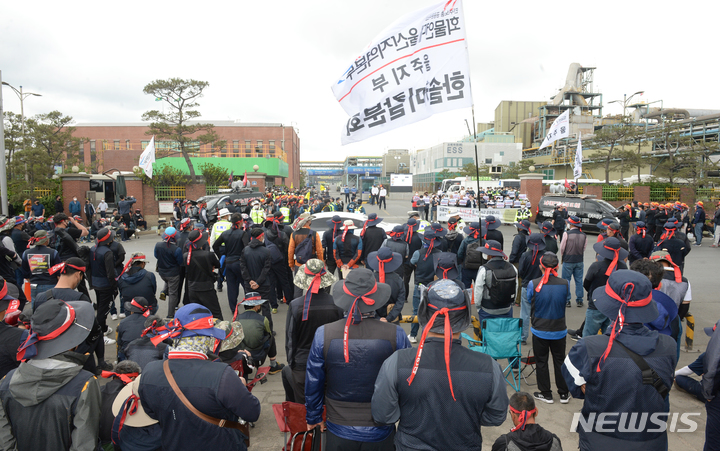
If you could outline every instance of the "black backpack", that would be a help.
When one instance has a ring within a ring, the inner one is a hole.
[[[300,244],[295,247],[295,261],[301,264],[305,264],[308,260],[315,257],[315,232],[309,230],[306,237]]]
[[[480,268],[485,262],[484,255],[479,249],[483,246],[481,238],[474,242],[467,245],[465,259],[463,263],[464,269],[476,270]]]

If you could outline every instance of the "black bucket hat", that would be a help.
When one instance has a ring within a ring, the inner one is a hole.
[[[435,270],[435,274],[438,279],[452,279],[450,280],[458,279],[460,275],[457,264],[457,256],[455,253],[447,252],[442,252],[433,255],[433,263]]]
[[[146,317],[148,317],[151,313],[151,308],[146,298],[139,296],[134,298],[129,302],[125,302],[124,305],[125,310],[135,313],[139,313]]]
[[[578,227],[579,229],[583,225],[579,217],[572,215],[568,217],[567,222],[572,226]]]
[[[545,250],[545,239],[542,233],[531,233],[526,239],[526,241],[528,248],[534,251],[537,250]]]
[[[449,232],[439,223],[432,223],[430,227],[435,233],[435,235],[439,238],[443,238]]]
[[[617,259],[616,263],[619,261],[624,260],[628,257],[629,253],[628,251],[621,247],[620,241],[614,237],[609,237],[604,240],[594,244],[593,247],[596,253],[605,259],[613,261]]]
[[[551,221],[544,221],[541,226],[540,229],[543,235],[553,237],[557,236],[556,235],[556,231]]]
[[[45,359],[69,350],[83,342],[91,332],[94,321],[94,311],[91,303],[80,301],[67,302],[53,299],[47,301],[38,307],[32,315],[30,329],[22,335],[22,343],[18,350],[17,359],[21,361],[31,359]]]
[[[489,230],[494,230],[500,227],[502,224],[500,220],[496,219],[496,217],[492,215],[489,215],[485,217],[484,222],[485,227]]]
[[[342,218],[338,215],[334,215],[331,219],[327,220],[327,223],[328,227],[333,227],[334,225],[341,226],[343,222]]]
[[[384,218],[379,218],[376,213],[371,213],[367,215],[367,220],[365,224],[366,227],[373,226],[378,224],[383,221]]]
[[[369,253],[366,259],[367,265],[369,268],[380,273],[388,273],[393,272],[399,268],[402,264],[403,258],[399,253],[393,252],[389,247],[382,247],[377,251]],[[380,269],[382,264],[382,270]]]
[[[487,228],[485,226],[481,226],[481,222],[472,222],[462,230],[468,237],[476,233],[480,235],[477,238],[484,236],[487,232]]]
[[[503,252],[502,247],[498,241],[492,240],[486,240],[484,246],[479,247],[477,250],[489,256],[500,257],[506,258],[506,254]]]
[[[528,234],[532,233],[531,232],[530,227],[531,229],[531,224],[529,220],[526,219],[516,223],[516,227],[518,231],[523,230],[529,233]]]

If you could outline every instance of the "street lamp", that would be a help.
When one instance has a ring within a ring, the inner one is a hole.
[[[21,116],[22,138],[23,144],[22,148],[25,150],[24,144],[25,134],[24,100],[30,96],[43,96],[40,94],[29,92],[23,92],[23,88],[20,84],[19,90],[13,86],[6,82],[2,82],[2,85],[5,85],[9,87],[13,90],[20,100],[21,110]]]

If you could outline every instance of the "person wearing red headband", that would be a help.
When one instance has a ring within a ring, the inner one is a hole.
[[[351,219],[344,221],[341,229],[333,242],[333,254],[337,266],[341,271],[341,278],[345,276],[350,269],[357,268],[362,256],[363,248],[363,242],[359,237],[355,236],[353,231],[356,227]]]
[[[643,221],[638,221],[634,223],[636,233],[631,236],[628,242],[629,248],[629,252],[628,263],[631,264],[638,260],[649,258],[653,250],[655,243],[648,231],[647,224]]]
[[[335,305],[347,313],[347,317],[321,326],[316,331],[308,357],[305,386],[306,421],[311,429],[323,422],[323,406],[327,407],[327,417],[326,450],[333,451],[367,448],[381,451],[394,449],[395,425],[376,425],[371,412],[371,398],[381,365],[397,349],[409,348],[410,344],[402,328],[397,325],[379,321],[374,317],[377,306],[386,304],[392,291],[389,285],[377,282],[371,270],[360,267],[350,272],[347,278],[333,285],[332,294]]]
[[[679,267],[681,272],[684,272],[685,257],[691,252],[692,248],[691,244],[686,234],[682,233],[679,229],[681,225],[675,218],[670,218],[665,224],[661,237],[653,251],[665,251],[669,253],[674,263]]]
[[[242,275],[244,282],[244,288],[246,292],[258,292],[262,298],[268,300],[270,305],[263,303],[262,313],[268,318],[272,331],[273,325],[273,321],[271,312],[271,308],[277,310],[277,300],[273,277],[271,276],[272,256],[269,249],[265,245],[265,231],[259,227],[251,230],[251,240],[248,246],[244,248],[240,263]]]
[[[562,448],[560,439],[554,434],[546,430],[535,422],[538,412],[534,399],[529,393],[523,392],[516,392],[510,397],[509,404],[510,415],[514,426],[509,433],[501,435],[493,444],[492,451],[524,450],[541,451],[560,451]]]
[[[478,313],[478,318],[482,323],[482,319],[502,317],[513,317],[512,307],[516,300],[519,284],[517,270],[515,266],[505,260],[507,257],[502,250],[499,242],[492,240],[487,240],[479,250],[487,256],[487,263],[478,270],[477,276],[474,287],[474,298]]]
[[[704,205],[702,201],[697,201],[694,216],[691,222],[694,228],[695,239],[696,241],[693,245],[701,246],[702,239],[703,235],[702,235],[705,224],[706,218],[706,214],[704,209]]]
[[[100,414],[100,422],[99,437],[101,445],[112,445],[111,436],[112,428],[115,417],[112,412],[112,406],[115,399],[125,386],[139,377],[141,370],[140,366],[135,362],[126,360],[117,364],[112,370],[102,371],[102,377],[110,380],[100,388],[102,402]]]
[[[632,432],[624,428],[623,420],[616,420],[638,412],[648,416],[658,415],[667,419],[669,404],[668,397],[677,361],[675,341],[670,337],[648,329],[644,324],[655,320],[659,314],[656,303],[652,299],[652,283],[644,274],[623,269],[613,272],[605,284],[592,291],[592,298],[597,310],[613,322],[603,335],[587,334],[571,348],[562,367],[562,374],[574,399],[584,399],[578,428],[580,450],[668,450],[667,429],[657,427],[652,421],[638,423]],[[613,421],[603,423],[604,412],[614,412]]]
[[[168,300],[168,306],[167,317],[172,318],[179,304],[180,287],[181,279],[181,268],[183,265],[183,253],[181,249],[177,244],[178,231],[173,227],[167,227],[162,235],[162,241],[156,243],[154,250],[154,256],[157,260],[157,271],[160,277],[164,281],[165,286],[160,295],[160,300],[165,300],[167,295]]]
[[[478,270],[485,262],[484,256],[480,248],[483,246],[484,236],[487,232],[481,222],[473,222],[463,229],[466,236],[461,243],[457,254],[458,262],[462,262],[461,280],[466,287],[470,287],[472,281],[476,278]]]
[[[401,255],[393,251],[387,247],[381,247],[378,251],[368,254],[367,267],[372,270],[375,278],[378,282],[390,285],[392,289],[390,298],[386,305],[379,305],[376,311],[376,316],[382,321],[393,322],[401,317],[403,308],[407,298],[404,288],[402,278],[396,271],[402,267],[403,259]],[[454,258],[454,254],[450,254]]]
[[[128,262],[124,267],[118,279],[118,286],[120,291],[121,301],[125,311],[127,303],[131,302],[133,298],[140,297],[147,299],[152,314],[156,313],[158,309],[157,300],[155,294],[157,291],[157,282],[155,274],[145,269],[146,265],[149,261],[144,253],[134,253]]]
[[[528,302],[531,306],[531,329],[533,336],[533,349],[535,353],[538,389],[533,395],[535,399],[548,403],[554,403],[553,398],[548,363],[548,359],[551,354],[554,368],[555,380],[561,404],[569,403],[569,392],[568,387],[561,375],[561,366],[565,357],[566,336],[567,332],[566,321],[566,303],[571,300],[570,282],[563,278],[558,277],[557,270],[560,261],[554,253],[547,252],[541,257],[540,264],[542,276],[532,280],[528,285],[527,292]]]
[[[189,246],[188,251],[183,254],[183,263],[186,268],[186,288],[190,302],[202,305],[212,312],[212,316],[222,321],[223,317],[215,288],[215,284],[217,277],[216,271],[220,269],[220,263],[217,257],[213,252],[203,249],[199,244],[202,238],[202,233],[196,229],[190,233],[188,242]]]
[[[657,289],[673,299],[678,310],[678,315],[680,319],[680,328],[678,338],[678,350],[680,347],[680,339],[682,336],[682,319],[686,320],[687,326],[685,341],[686,350],[690,352],[693,348],[694,334],[694,326],[695,322],[694,317],[689,311],[689,307],[692,300],[692,292],[691,285],[687,278],[683,276],[678,265],[675,264],[669,254],[664,251],[656,251],[651,254],[649,259],[662,265],[664,270],[663,277],[663,281]]]
[[[126,360],[125,348],[134,340],[141,337],[144,330],[146,329],[144,325],[146,318],[152,314],[151,307],[148,300],[140,296],[131,299],[131,301],[125,303],[125,307],[129,314],[126,318],[121,321],[117,327],[116,333],[117,341],[117,361],[120,362]]]
[[[522,336],[522,345],[527,344],[527,339],[529,335],[531,306],[528,302],[527,286],[533,280],[543,275],[540,265],[541,258],[545,251],[545,247],[544,236],[540,233],[531,233],[527,240],[527,248],[526,252],[522,254],[518,266],[518,277],[522,280],[521,299]]]
[[[364,223],[359,235],[363,243],[362,250],[361,262],[366,263],[367,257],[371,252],[376,252],[382,245],[387,236],[384,230],[377,225],[384,220],[375,213],[370,213]]]
[[[385,360],[375,382],[375,388],[372,398],[372,416],[377,424],[394,426],[399,421],[396,439],[396,450],[426,449],[443,450],[472,450],[479,451],[483,448],[481,426],[500,426],[507,417],[508,399],[500,365],[486,354],[472,351],[461,344],[460,333],[470,325],[470,298],[460,286],[448,279],[441,279],[432,283],[424,294],[417,316],[424,329],[418,348],[400,349]]]
[[[634,214],[634,210],[631,204],[628,204],[622,207],[622,212],[618,215],[618,219],[620,224],[620,228],[621,234],[625,239],[629,239],[630,223],[637,221],[637,219]]]
[[[330,293],[330,287],[337,281],[336,277],[325,268],[322,261],[315,259],[310,259],[306,264],[300,267],[294,278],[294,283],[306,293],[304,295],[291,301],[287,312],[285,345],[288,365],[282,371],[283,386],[285,387],[286,399],[302,404],[305,404],[305,381],[307,361],[314,335],[318,327],[342,319],[343,311],[336,306]]]
[[[21,267],[24,278],[29,280],[31,285],[31,301],[34,302],[37,295],[53,288],[57,283],[58,279],[58,275],[54,273],[50,273],[50,269],[61,262],[58,252],[49,246],[49,239],[48,232],[44,230],[35,231],[34,237],[30,239],[29,244],[30,248],[24,251],[22,255],[22,263]]]
[[[585,234],[581,229],[582,225],[580,218],[576,216],[570,216],[567,221],[570,227],[568,231],[563,235],[559,250],[562,257],[562,277],[570,283],[572,278],[575,277],[575,284],[576,304],[578,308],[583,306],[584,293],[583,288],[584,254],[587,242],[587,238]],[[568,299],[566,307],[570,307],[572,303]]]

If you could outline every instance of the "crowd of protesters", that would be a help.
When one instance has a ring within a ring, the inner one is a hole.
[[[602,232],[592,245],[595,259],[586,270],[583,263],[588,243],[580,219],[561,208],[533,233],[527,199],[516,192],[415,195],[407,222],[386,231],[377,213],[368,214],[361,228],[339,212],[364,212],[361,200],[347,192],[345,202],[322,190],[269,190],[250,202],[228,201],[209,212],[205,203],[175,200],[172,226],[165,228],[153,251],[158,267],[151,272],[145,252],[127,255],[119,242],[132,236],[123,225],[140,223],[131,213],[133,198],[124,199],[109,223],[91,213],[90,227],[83,226],[78,205],[71,204],[71,215],[56,213],[49,228],[23,217],[0,218],[0,318],[0,449],[39,449],[62,450],[247,449],[248,424],[258,420],[262,406],[246,377],[262,378],[265,361],[269,375],[280,374],[287,401],[304,405],[307,428],[314,436],[323,431],[325,450],[482,449],[481,426],[501,426],[510,413],[513,429],[495,440],[492,450],[562,450],[559,437],[536,423],[538,402],[555,403],[548,361],[552,360],[555,390],[562,405],[580,399],[579,449],[666,450],[668,432],[655,430],[651,422],[633,432],[603,429],[597,416],[603,412],[667,414],[673,383],[707,404],[706,449],[720,449],[720,330],[706,328],[711,339],[706,351],[690,366],[677,369],[685,322],[685,347],[692,347],[691,287],[683,266],[691,247],[687,232],[694,232],[699,246],[706,217],[699,202],[691,220],[681,206],[626,206],[617,217],[598,222]],[[460,334],[470,328],[473,316],[481,322],[513,317],[517,306],[522,320],[518,346],[532,345],[537,376],[537,392],[507,395],[506,375],[497,360],[463,345]],[[466,222],[453,210],[445,227],[427,215],[433,206],[478,207],[502,201],[529,211],[516,221],[517,233],[507,247],[495,216]],[[586,309],[585,322],[568,330],[565,312],[574,305]],[[322,229],[314,230],[315,213],[337,212]],[[284,337],[274,332],[282,304],[287,304]],[[372,191],[373,203],[383,208],[387,192],[380,185]],[[219,292],[226,291],[231,318],[224,318]],[[402,317],[406,300],[412,299],[413,317]],[[113,340],[107,317],[120,320]],[[278,361],[278,347],[284,344],[287,364]],[[397,322],[412,321],[409,335]],[[22,288],[26,279],[31,286],[29,299]],[[117,350],[108,357],[105,346],[115,344]],[[567,336],[578,342],[567,350]]]

